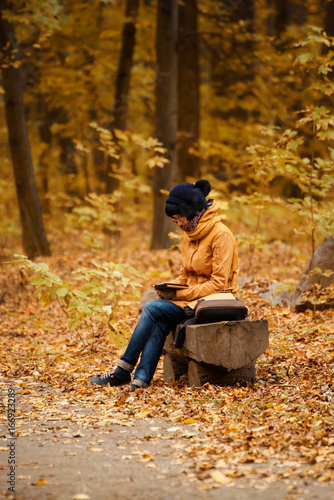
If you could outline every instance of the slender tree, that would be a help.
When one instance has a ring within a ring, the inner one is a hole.
[[[220,5],[219,11],[220,15],[219,20],[229,34],[226,34],[223,39],[217,41],[218,45],[217,50],[212,52],[212,81],[216,95],[226,97],[231,90],[240,80],[245,84],[243,92],[239,92],[237,100],[233,103],[233,107],[229,107],[223,111],[218,110],[213,112],[225,120],[231,118],[246,121],[249,117],[249,110],[242,104],[251,92],[251,83],[254,78],[254,69],[252,53],[254,49],[252,39],[250,35],[253,31],[254,19],[254,0],[249,0],[245,2],[241,0],[226,2],[223,0],[218,0],[216,4]],[[232,90],[232,96],[236,93]]]
[[[178,55],[178,163],[182,180],[186,180],[187,177],[199,177],[200,171],[200,161],[199,157],[191,152],[191,148],[196,147],[199,137],[199,112],[200,106],[199,83],[199,63],[198,44],[197,21],[197,0],[190,0],[183,2],[179,5],[179,32]]]
[[[48,195],[49,191],[49,186],[48,169],[49,171],[48,153],[50,152],[52,141],[52,134],[50,128],[52,121],[52,116],[47,107],[44,96],[40,92],[38,103],[38,115],[40,119],[39,132],[40,140],[45,146],[42,151],[39,157],[39,167],[41,171],[41,180],[43,196],[42,197],[41,202],[44,213],[50,213],[50,207]]]
[[[50,255],[48,243],[46,238],[40,204],[38,199],[26,122],[24,107],[22,78],[18,47],[13,23],[8,21],[5,13],[10,10],[10,4],[5,0],[0,0],[0,41],[2,65],[2,75],[9,145],[13,164],[14,174],[22,228],[22,239],[23,249],[30,259],[40,255]]]
[[[328,36],[334,36],[334,1],[332,0],[327,0],[325,4],[325,25],[324,27],[326,32]]]
[[[131,70],[133,65],[133,57],[135,46],[136,24],[136,19],[138,14],[139,0],[127,0],[125,12],[126,16],[126,21],[123,27],[122,38],[122,45],[119,62],[116,84],[113,123],[113,128],[121,130],[125,130],[127,125],[128,106],[130,85]],[[117,187],[118,182],[112,175],[119,165],[119,161],[111,157],[108,162],[108,166],[106,186],[106,192],[110,193]]]
[[[167,158],[170,162],[161,167],[155,167],[153,186],[153,228],[151,244],[151,249],[168,248],[170,242],[168,235],[172,228],[172,223],[164,214],[165,201],[166,197],[163,191],[168,190],[180,181],[177,163],[177,152],[176,148],[177,138],[177,80],[177,42],[178,20],[178,0],[159,0],[157,8],[156,51],[157,70],[156,89],[156,117],[155,132],[157,137],[167,149]]]
[[[287,1],[289,0],[267,0],[267,7],[269,12],[268,17],[268,35],[273,36],[280,37],[282,33],[286,30],[287,26],[293,24],[301,26],[306,22],[307,16],[307,6],[306,2],[299,0]]]

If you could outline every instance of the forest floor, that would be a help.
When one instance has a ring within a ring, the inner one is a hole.
[[[0,293],[5,290],[0,307],[2,425],[0,435],[0,495],[25,500],[36,498],[74,500],[131,498],[180,499],[196,498],[257,499],[333,499],[334,492],[334,310],[317,311],[315,319],[311,311],[296,314],[292,308],[272,304],[258,295],[267,288],[265,280],[292,286],[298,281],[307,261],[306,246],[273,242],[256,251],[252,257],[246,249],[240,249],[241,275],[256,278],[241,290],[240,296],[250,311],[249,319],[268,319],[271,346],[256,362],[256,383],[238,387],[223,387],[207,384],[200,388],[188,387],[186,378],[170,385],[164,384],[161,360],[150,388],[132,391],[128,388],[93,387],[89,381],[89,376],[113,367],[122,350],[108,342],[108,332],[96,330],[96,338],[92,349],[84,349],[76,333],[68,329],[66,316],[55,301],[43,307],[33,295],[34,289],[25,273],[16,265],[5,265],[8,255],[4,255],[0,267]],[[96,255],[82,248],[77,240],[59,239],[52,257],[37,259],[48,264],[52,272],[68,278],[73,270],[84,265],[89,266],[92,260],[126,262],[143,272],[143,290],[148,289],[156,282],[168,279],[170,269],[178,268],[181,259],[177,251],[148,251],[147,239],[138,233],[135,248],[118,239],[117,246]],[[139,316],[136,306],[123,307],[118,320],[132,329]],[[15,396],[15,433],[10,437],[9,402]],[[10,458],[16,459],[12,477],[15,483],[15,494],[7,489]],[[81,338],[87,338],[91,333],[82,331]]]

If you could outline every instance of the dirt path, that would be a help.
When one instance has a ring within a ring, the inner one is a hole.
[[[195,473],[193,461],[187,458],[186,448],[192,435],[196,432],[194,426],[180,425],[175,426],[163,420],[145,419],[130,425],[120,425],[114,424],[101,429],[94,425],[83,430],[79,426],[61,421],[28,424],[22,427],[22,435],[17,440],[16,498],[27,500],[38,498],[42,500],[89,500],[130,498],[139,499],[181,499],[202,498],[234,500],[259,499],[310,499],[333,500],[334,489],[328,485],[320,485],[313,482],[282,480],[273,484],[261,478],[261,467],[245,466],[248,472],[243,478],[230,480],[224,473],[216,479],[229,481],[227,485],[212,481],[212,477],[209,473],[205,479],[199,481]],[[1,463],[2,467],[1,476],[5,477],[7,470],[3,467],[7,454],[2,451]],[[13,493],[3,490],[5,497],[10,498]],[[4,484],[1,479],[2,489]]]
[[[52,409],[51,392],[54,400],[57,395],[48,385],[35,388],[32,398],[29,386],[21,384],[17,390],[16,426],[14,440],[8,433],[8,419],[4,418],[1,426],[0,457],[0,492],[4,497],[22,500],[93,500],[129,498],[133,499],[184,500],[196,498],[234,500],[263,499],[277,500],[282,499],[332,500],[334,496],[334,485],[303,478],[291,478],[287,466],[274,463],[270,467],[281,474],[281,479],[277,481],[277,475],[268,473],[268,464],[254,463],[238,465],[217,463],[215,468],[204,466],[198,467],[196,456],[203,453],[203,443],[207,451],[210,439],[204,426],[197,423],[183,424],[174,422],[167,418],[137,418],[133,416],[125,420],[114,418],[106,419],[101,410],[104,403],[91,405],[68,403],[59,396],[57,403],[61,410]],[[11,445],[14,449],[15,465],[14,484],[15,493],[7,489]],[[8,390],[2,392],[2,401],[5,407]],[[2,378],[1,386],[6,388],[6,381]],[[44,405],[50,398],[50,408]]]

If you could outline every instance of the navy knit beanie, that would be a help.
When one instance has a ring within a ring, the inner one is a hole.
[[[182,183],[177,185],[171,190],[165,204],[171,204],[183,207],[196,213],[196,212],[208,207],[205,197],[210,193],[211,187],[210,183],[206,180],[203,179],[198,181],[194,184],[190,183]]]

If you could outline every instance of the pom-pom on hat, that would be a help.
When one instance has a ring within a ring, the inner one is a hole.
[[[171,190],[167,199],[166,204],[176,205],[183,208],[188,212],[190,211],[195,213],[202,210],[203,208],[207,208],[208,204],[207,203],[206,196],[210,193],[211,189],[210,183],[206,180],[203,179],[198,181],[194,184],[190,183],[182,183],[177,185]]]

